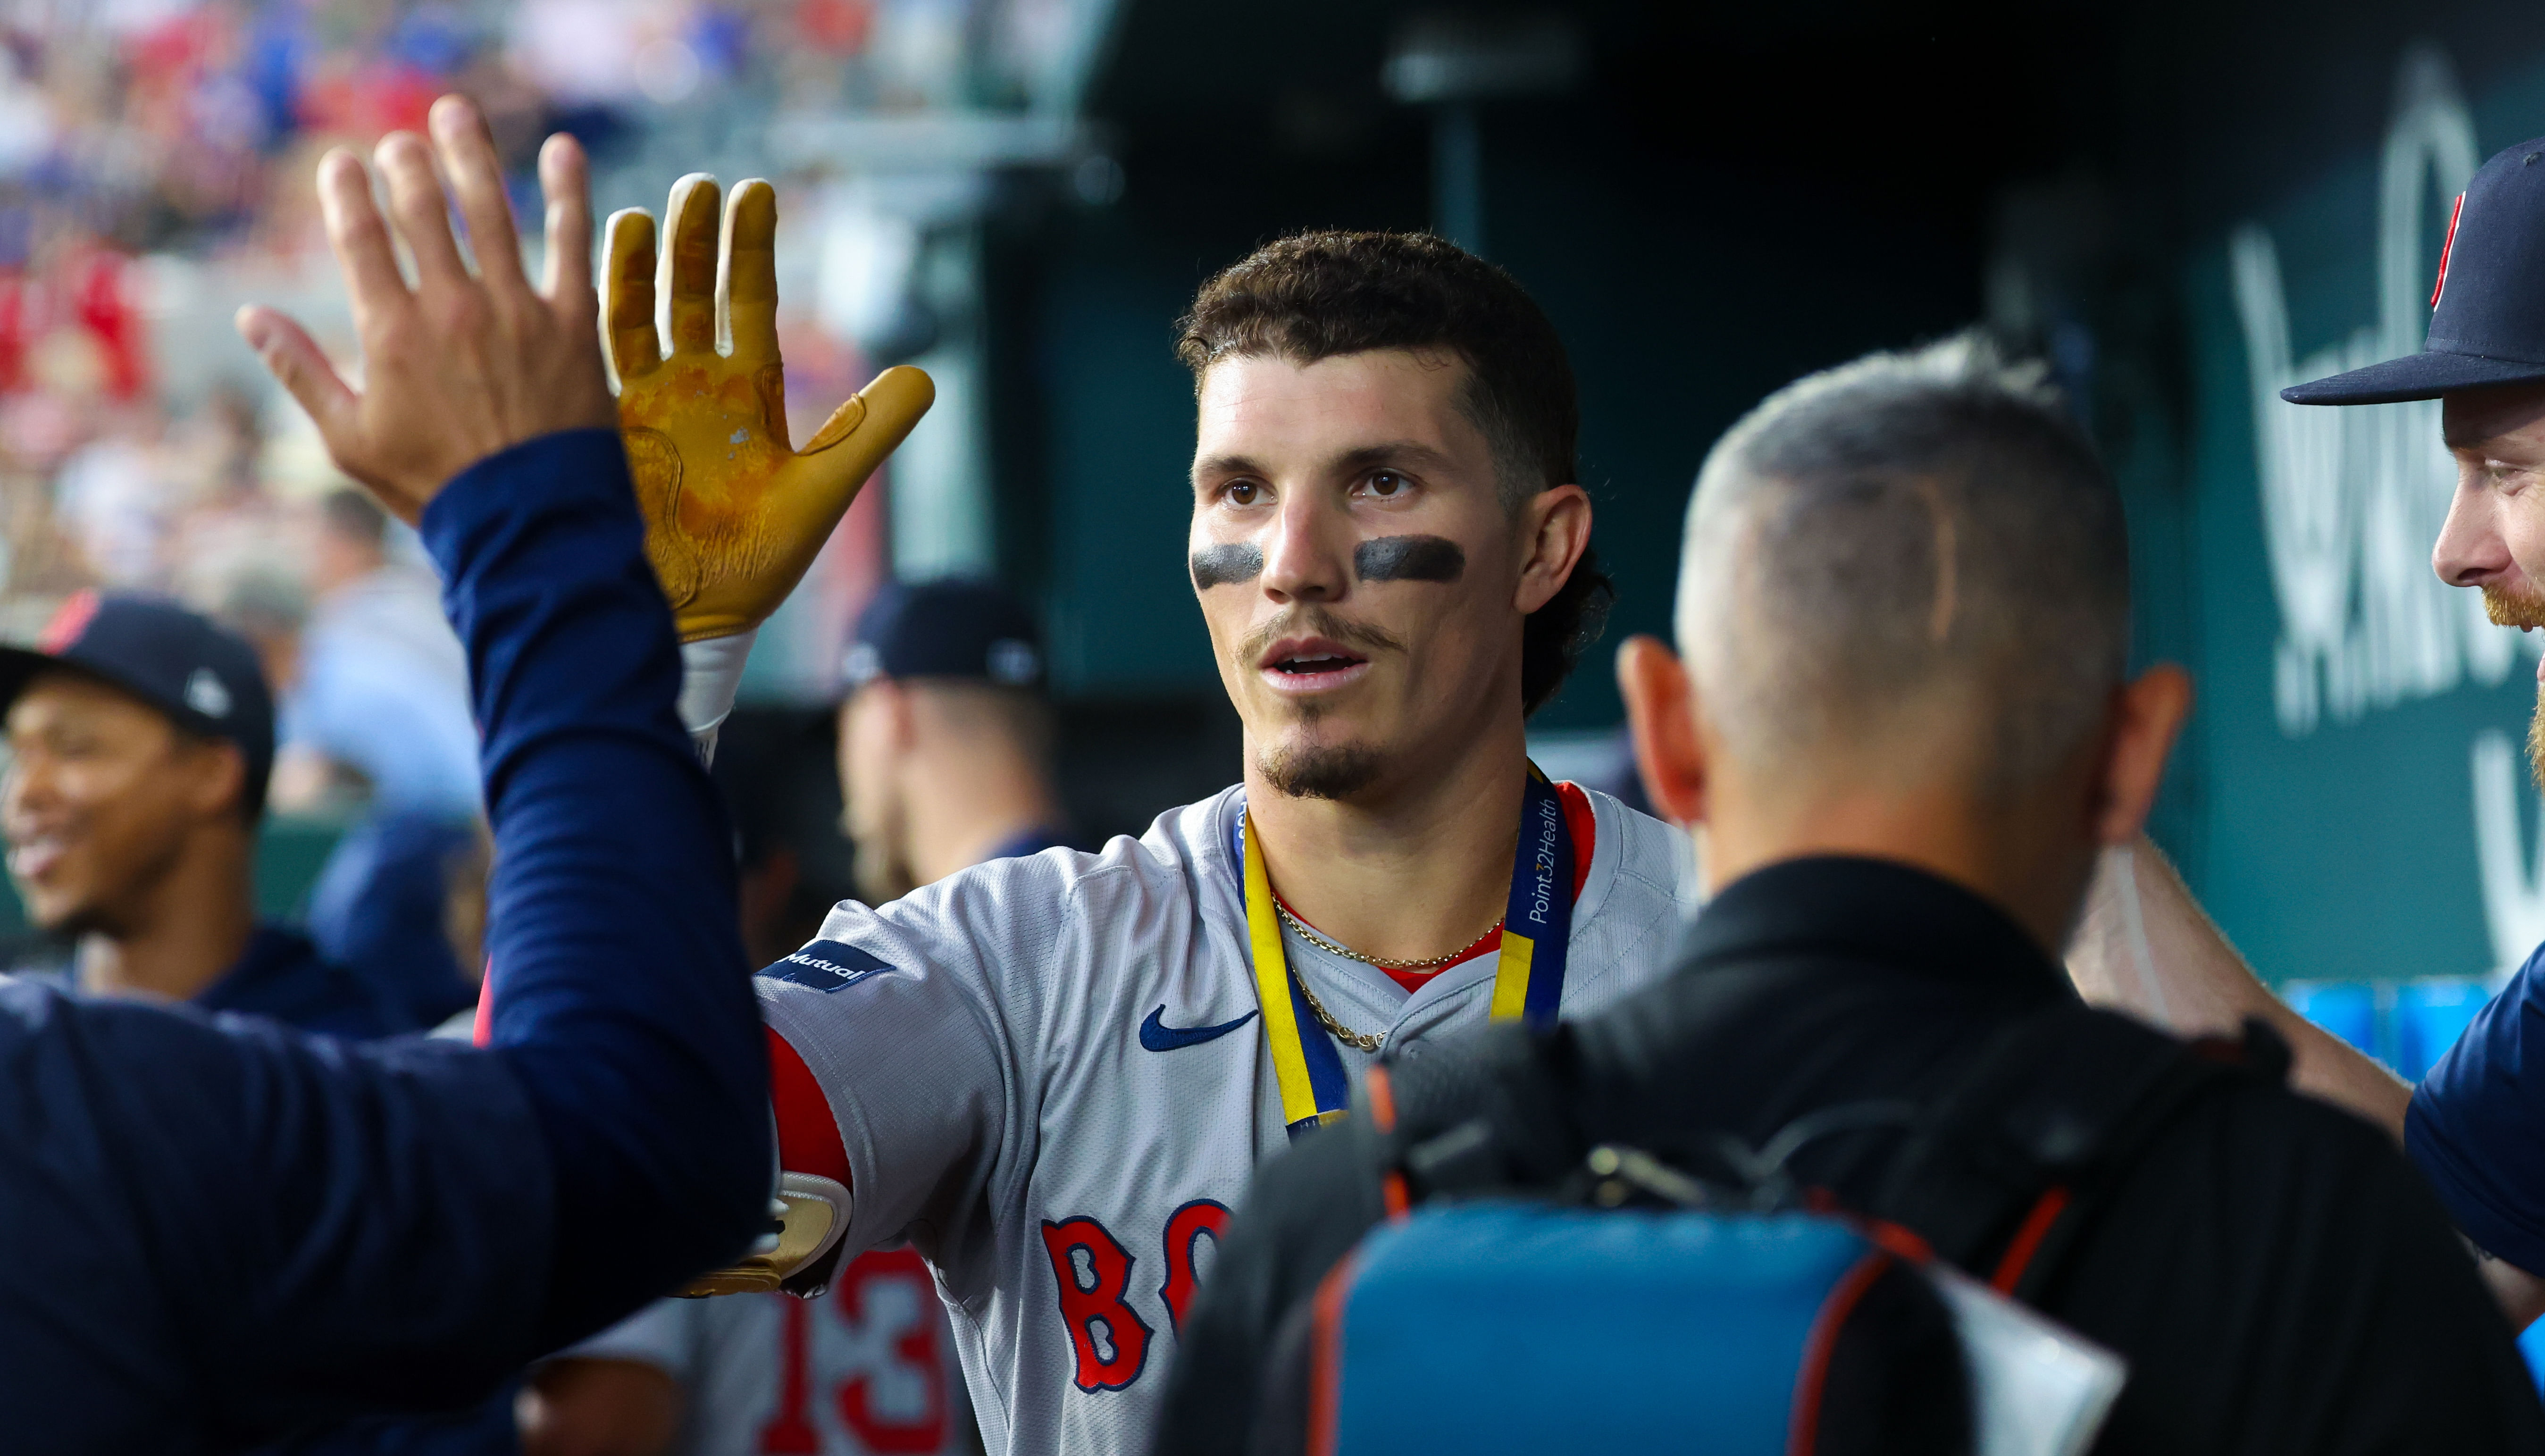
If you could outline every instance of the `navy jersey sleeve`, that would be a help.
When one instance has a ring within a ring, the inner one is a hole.
[[[2545,1275],[2545,947],[2518,970],[2504,990],[2477,1014],[2455,1045],[2432,1067],[2415,1092],[2406,1119],[2406,1150],[2436,1189],[2459,1229],[2484,1250],[2531,1273]]]
[[[739,931],[730,833],[715,791],[675,710],[682,671],[669,610],[642,551],[642,526],[617,433],[605,430],[549,435],[477,464],[437,497],[423,516],[422,536],[444,576],[447,610],[466,649],[495,854],[487,939],[493,986],[492,1043],[515,1073],[548,1140],[562,1231],[540,1338],[558,1345],[597,1331],[703,1268],[738,1254],[765,1219],[772,1166],[765,1042]]]
[[[764,1218],[771,1159],[762,1035],[737,931],[727,829],[673,707],[680,670],[669,614],[640,550],[641,529],[615,432],[549,436],[478,464],[437,497],[423,524],[470,661],[496,852],[488,937],[498,996],[490,1050],[411,1042],[354,1045],[182,1009],[88,1003],[35,986],[0,983],[0,1424],[11,1450],[183,1450],[223,1446],[369,1407],[465,1402],[527,1358],[604,1326],[691,1273],[736,1254]]]
[[[35,983],[0,984],[0,1239],[15,1254],[0,1262],[0,1418],[27,1450],[185,1450],[260,1437],[360,1408],[435,1406],[487,1387],[535,1350],[555,1208],[541,1134],[515,1080],[496,1058],[442,1042],[352,1043],[297,1034],[263,1018],[79,1000]]]

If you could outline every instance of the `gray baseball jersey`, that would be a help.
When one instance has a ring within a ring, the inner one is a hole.
[[[683,1386],[681,1429],[665,1456],[957,1456],[973,1450],[971,1416],[931,1272],[913,1250],[897,1247],[868,1251],[848,1261],[826,1295],[810,1302],[780,1294],[662,1300],[566,1352],[577,1357],[635,1361],[660,1368]]]
[[[1019,1456],[1143,1452],[1179,1322],[1256,1164],[1288,1143],[1275,1073],[1259,1024],[1240,871],[1232,840],[1243,798],[1237,788],[1162,816],[1142,839],[1117,838],[1097,855],[1061,849],[976,865],[883,907],[838,906],[811,946],[761,974],[765,1017],[810,1071],[844,1146],[854,1188],[850,1252],[905,1235],[937,1270],[987,1450]],[[1695,901],[1688,841],[1667,825],[1566,785],[1582,873],[1561,1006],[1567,1015],[1595,1010],[1655,979]],[[1379,969],[1319,950],[1288,930],[1291,965],[1344,1025],[1383,1033],[1390,1048],[1486,1021],[1496,964],[1490,953],[1447,968],[1410,994]],[[1342,1046],[1346,1068],[1357,1073],[1373,1058]]]

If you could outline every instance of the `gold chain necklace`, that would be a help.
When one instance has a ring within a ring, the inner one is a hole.
[[[1312,944],[1331,953],[1382,969],[1417,970],[1444,965],[1465,953],[1466,948],[1429,959],[1408,961],[1390,961],[1360,953],[1326,939],[1303,923],[1276,899],[1273,905],[1283,921]],[[1364,1053],[1377,1054],[1382,1044],[1382,1036],[1353,1030],[1346,1026],[1326,1009],[1304,977],[1294,974],[1294,978],[1314,1014],[1327,1031]]]
[[[1421,970],[1444,965],[1464,955],[1474,942],[1446,954],[1422,960],[1388,960],[1361,953],[1328,940],[1301,921],[1276,899],[1275,908],[1281,918],[1311,943],[1331,953],[1385,970]]]
[[[1324,1007],[1304,976],[1298,976],[1294,971],[1293,979],[1305,997],[1311,1010],[1325,1029],[1340,1039],[1365,1053],[1376,1054],[1382,1046],[1381,1035],[1358,1032],[1344,1025]]]

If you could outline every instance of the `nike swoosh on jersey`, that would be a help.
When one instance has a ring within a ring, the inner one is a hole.
[[[1163,1004],[1147,1015],[1139,1028],[1138,1036],[1141,1047],[1152,1052],[1166,1052],[1209,1042],[1245,1024],[1259,1013],[1254,1010],[1236,1018],[1216,1025],[1183,1028],[1167,1027],[1162,1020],[1164,1009]]]

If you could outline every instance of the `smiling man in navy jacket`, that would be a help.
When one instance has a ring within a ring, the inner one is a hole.
[[[0,830],[9,842],[11,878],[37,927],[77,940],[74,974],[83,992],[184,1001],[205,1010],[255,1012],[303,1029],[366,1038],[413,1028],[355,975],[324,960],[308,937],[287,927],[258,920],[255,903],[256,844],[275,753],[274,706],[255,651],[245,640],[173,603],[134,595],[82,592],[64,603],[36,648],[0,651],[0,711],[6,715],[10,765],[0,779]]]

